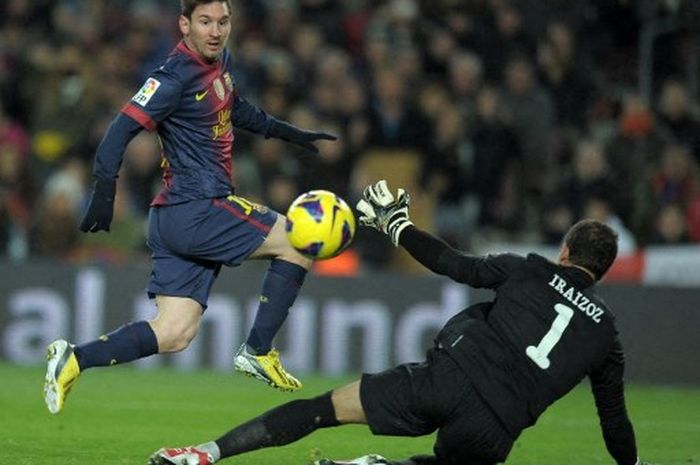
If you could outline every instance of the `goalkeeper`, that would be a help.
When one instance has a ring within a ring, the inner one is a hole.
[[[312,399],[293,401],[271,410],[212,441],[198,446],[174,449],[160,449],[151,458],[149,464],[206,465],[256,449],[291,443],[320,428],[349,424],[367,424],[375,435],[419,436],[438,431],[433,453],[394,463],[376,455],[367,455],[349,462],[318,461],[316,465],[331,465],[335,463],[417,465],[427,464],[486,465],[505,461],[514,443],[524,429],[534,424],[546,408],[574,388],[586,375],[590,380],[605,444],[617,465],[639,465],[634,430],[626,412],[623,379],[624,358],[613,315],[596,293],[593,285],[603,277],[617,255],[617,234],[607,226],[594,220],[583,220],[568,230],[556,264],[534,253],[524,257],[508,254],[480,257],[464,254],[415,227],[409,219],[409,195],[400,189],[395,197],[384,180],[366,188],[358,205],[361,223],[387,234],[395,245],[404,247],[413,257],[432,271],[467,285],[494,289],[495,300],[471,306],[449,320],[438,334],[425,362],[405,364],[377,374],[364,374],[361,380]]]

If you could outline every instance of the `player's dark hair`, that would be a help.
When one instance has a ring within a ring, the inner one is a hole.
[[[230,0],[181,0],[181,14],[190,20],[192,14],[194,10],[197,6],[203,5],[215,2],[223,3],[227,5],[229,13],[231,13],[232,8]]]
[[[617,244],[618,234],[611,228],[602,222],[590,219],[586,219],[578,222],[571,227],[563,240],[569,250],[569,261],[573,264],[585,268],[594,274],[597,279],[601,279],[613,263],[617,255]]]

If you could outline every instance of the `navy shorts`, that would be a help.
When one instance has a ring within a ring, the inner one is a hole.
[[[504,461],[513,445],[513,440],[492,411],[488,407],[474,388],[464,371],[442,350],[430,350],[426,362],[404,364],[380,373],[363,375],[360,390],[361,401],[371,430],[376,435],[417,436],[426,435],[438,430],[434,451],[439,465],[489,465]]]
[[[150,209],[147,245],[152,250],[153,268],[147,289],[150,297],[160,295],[190,297],[206,308],[210,290],[222,266],[238,266],[259,248],[268,235],[278,216],[277,212],[237,196],[232,195],[225,198],[196,200],[174,205],[155,207]]]

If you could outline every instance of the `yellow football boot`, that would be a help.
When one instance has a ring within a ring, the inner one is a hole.
[[[264,355],[256,355],[249,352],[246,344],[244,343],[235,355],[234,362],[234,368],[248,376],[261,380],[271,386],[284,391],[296,391],[302,388],[301,382],[284,369],[279,358],[279,352],[274,348]]]
[[[65,400],[68,393],[77,379],[80,373],[80,369],[77,360],[73,351],[73,345],[64,340],[57,340],[48,345],[47,358],[47,368],[44,385],[44,400],[51,414],[57,414],[61,412],[64,406]]]

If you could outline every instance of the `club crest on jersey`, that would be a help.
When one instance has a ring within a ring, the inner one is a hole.
[[[153,78],[148,78],[142,87],[132,99],[136,103],[143,107],[145,107],[161,85],[160,81]]]
[[[220,79],[216,78],[213,82],[212,86],[218,98],[223,101],[225,97],[225,90],[224,85]]]
[[[229,91],[229,92],[233,92],[234,87],[232,78],[229,72],[225,72],[223,76],[225,84]]]

